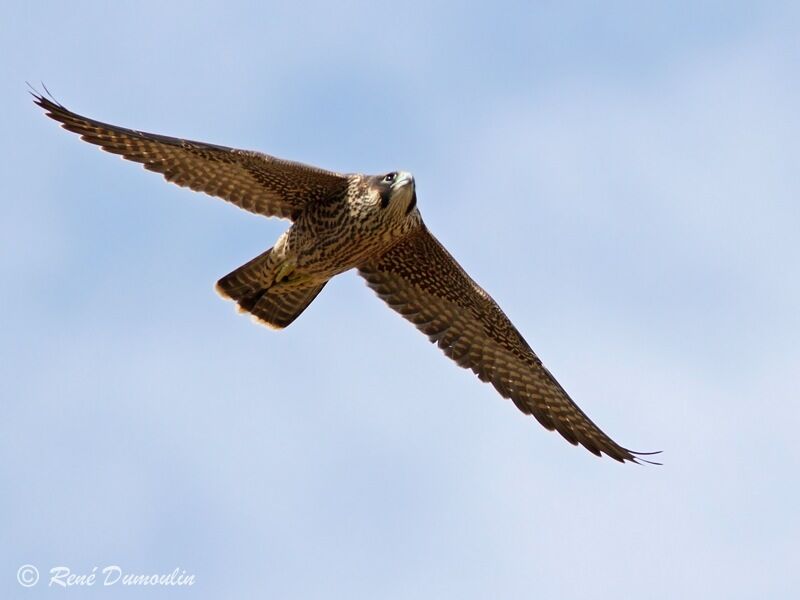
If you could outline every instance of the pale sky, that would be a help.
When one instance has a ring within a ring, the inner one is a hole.
[[[794,3],[640,2],[495,3],[480,10],[453,3],[345,4],[162,2],[110,3],[10,2],[0,22],[1,145],[0,276],[5,283],[0,314],[0,476],[0,597],[49,599],[65,592],[46,585],[50,568],[67,565],[75,574],[114,564],[131,573],[192,572],[192,588],[125,589],[122,585],[69,590],[70,596],[101,598],[517,598],[567,599],[788,598],[800,588],[800,447],[796,441],[800,411],[800,79],[799,12]],[[610,435],[629,448],[662,451],[663,467],[623,465],[571,446],[449,360],[371,292],[354,272],[334,279],[300,319],[280,333],[253,324],[212,291],[216,280],[269,247],[287,226],[176,186],[64,133],[32,103],[24,81],[42,82],[71,110],[123,126],[256,150],[341,171],[411,170],[426,223],[472,276],[491,293],[578,404]],[[17,570],[26,563],[38,567],[42,579],[29,590],[17,584]]]

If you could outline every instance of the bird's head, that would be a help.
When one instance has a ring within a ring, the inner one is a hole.
[[[410,214],[416,206],[416,194],[414,177],[411,173],[404,171],[394,171],[381,175],[373,177],[372,186],[378,194],[381,209],[388,210],[404,215]]]

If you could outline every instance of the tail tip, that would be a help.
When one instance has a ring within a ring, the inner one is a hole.
[[[232,296],[227,292],[223,286],[223,278],[222,280],[217,281],[214,287],[215,291],[219,296],[225,300],[234,300]]]

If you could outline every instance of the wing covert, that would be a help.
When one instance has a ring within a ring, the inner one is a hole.
[[[148,170],[162,174],[167,181],[221,198],[251,212],[267,216],[294,219],[308,202],[322,201],[345,193],[348,185],[348,176],[260,153],[137,131],[104,123],[73,113],[61,105],[38,94],[33,94],[37,105],[43,108],[49,117],[61,123],[63,128],[80,135],[82,139],[129,160],[140,163]]]
[[[474,282],[423,224],[420,229],[399,242],[382,256],[360,267],[359,271],[369,285],[389,306],[411,322],[460,366],[472,370],[480,379],[491,383],[501,395],[512,400],[522,412],[533,415],[546,429],[556,430],[572,444],[580,444],[598,456],[603,453],[619,461],[638,461],[637,453],[620,446],[598,428],[572,400],[540,360],[492,298]]]

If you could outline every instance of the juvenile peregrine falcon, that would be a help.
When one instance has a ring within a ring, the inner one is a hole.
[[[418,210],[414,178],[409,172],[395,171],[380,175],[340,174],[254,152],[141,132],[103,123],[75,114],[56,102],[34,93],[35,102],[51,117],[84,140],[163,175],[166,180],[223,199],[249,211],[266,216],[290,219],[293,223],[271,248],[219,280],[216,290],[260,322],[274,328],[284,328],[293,322],[320,292],[330,278],[354,267],[381,299],[425,334],[459,365],[472,370],[481,380],[490,382],[503,397],[510,398],[522,412],[533,415],[546,429],[556,430],[573,445],[580,444],[599,457],[603,453],[619,461],[646,462],[639,453],[620,446],[598,428],[569,397],[492,298],[476,284],[427,229]]]

